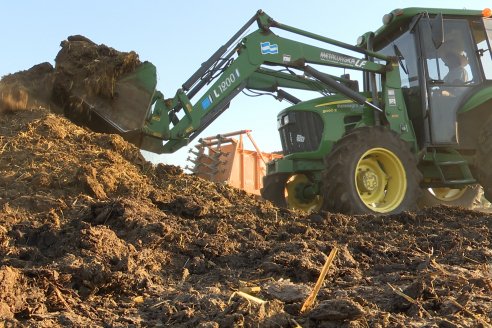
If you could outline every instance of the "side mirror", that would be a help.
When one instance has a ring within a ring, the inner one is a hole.
[[[436,17],[431,20],[430,21],[431,35],[433,43],[436,49],[437,49],[443,44],[444,40],[444,26],[442,13],[439,13]]]

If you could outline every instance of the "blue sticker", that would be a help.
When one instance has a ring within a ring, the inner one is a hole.
[[[276,44],[272,44],[268,41],[266,42],[264,42],[260,43],[261,47],[261,53],[264,54],[278,54],[278,45]]]
[[[205,110],[211,105],[213,101],[211,96],[209,95],[208,97],[203,100],[201,104],[202,104],[202,108]]]

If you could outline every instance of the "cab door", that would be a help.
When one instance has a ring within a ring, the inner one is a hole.
[[[459,140],[457,125],[457,112],[460,106],[475,85],[481,82],[476,50],[468,22],[463,19],[444,19],[443,25],[444,35],[444,41],[437,49],[432,40],[432,34],[430,26],[427,20],[421,20],[419,25],[421,45],[425,75],[425,91],[428,95],[424,101],[424,107],[426,107],[425,122],[427,129],[426,133],[429,146],[452,145],[458,144]]]

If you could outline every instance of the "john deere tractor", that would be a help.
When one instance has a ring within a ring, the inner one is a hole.
[[[482,184],[487,198],[492,199],[492,171],[488,169],[492,159],[492,26],[491,11],[420,8],[396,9],[383,16],[383,26],[376,31],[365,33],[352,45],[277,22],[260,10],[225,44],[212,55],[182,86],[171,99],[156,90],[156,69],[151,63],[144,63],[131,74],[117,81],[115,97],[108,106],[93,104],[87,122],[98,120],[101,131],[118,133],[143,149],[158,153],[171,153],[185,146],[227,109],[235,96],[245,89],[273,93],[276,98],[289,101],[293,104],[279,113],[277,120],[284,157],[270,162],[263,183],[262,196],[280,206],[311,210],[326,210],[353,214],[372,213],[395,213],[422,206],[440,203],[468,206],[474,201]],[[327,73],[326,66],[361,72],[362,81],[354,81],[347,75],[337,76]],[[327,46],[317,46],[276,35],[273,30],[289,32]],[[303,102],[284,89],[308,90],[321,94]],[[248,35],[242,36],[254,22],[259,28]]]

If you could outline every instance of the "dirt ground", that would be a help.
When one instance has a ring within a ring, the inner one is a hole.
[[[145,162],[138,149],[116,135],[94,133],[69,121],[44,93],[37,103],[33,89],[36,79],[28,78],[30,85],[21,82],[31,73],[39,79],[53,80],[54,69],[44,65],[40,72],[26,71],[4,77],[0,82],[0,157],[0,327],[287,327],[492,327],[492,216],[487,213],[456,208],[436,207],[416,212],[387,216],[349,216],[331,213],[305,214],[279,209],[239,190],[206,181],[184,173],[179,167]],[[299,310],[315,284],[328,255],[334,248],[338,251],[312,308],[301,314]],[[14,90],[24,90],[31,102],[14,102]],[[248,293],[264,301],[260,304],[240,296],[249,287]]]

